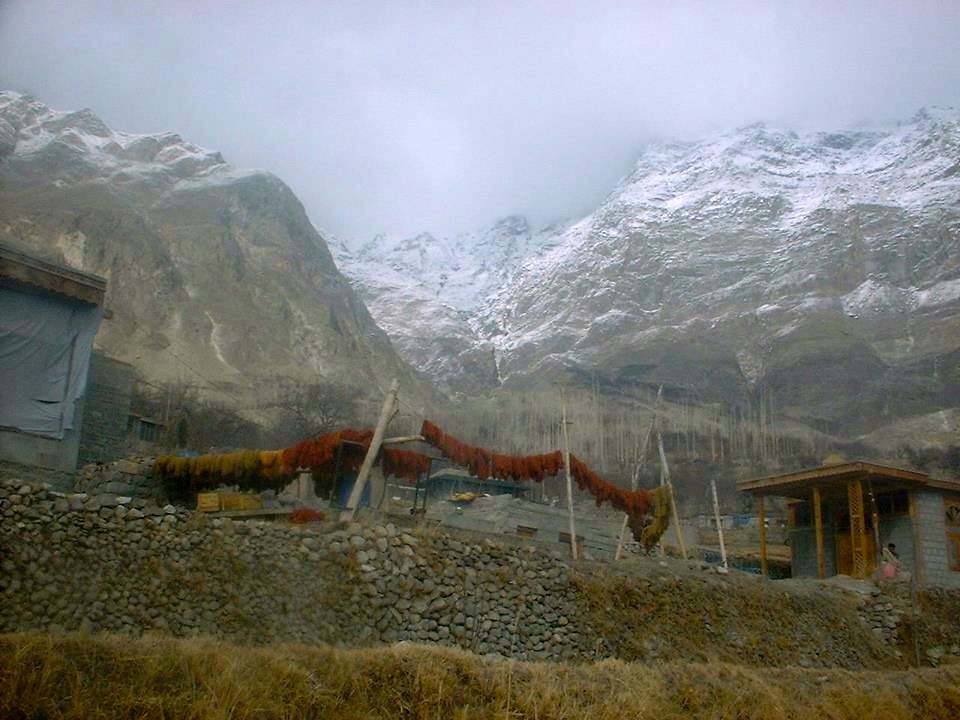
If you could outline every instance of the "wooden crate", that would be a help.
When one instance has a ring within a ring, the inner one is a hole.
[[[199,493],[197,497],[197,512],[216,512],[221,510],[221,498],[219,493],[213,492],[208,493]]]
[[[241,508],[245,510],[252,509],[262,509],[262,497],[258,494],[242,494],[240,502]]]
[[[225,511],[258,509],[262,509],[262,500],[259,494],[241,493],[220,493],[221,509]]]

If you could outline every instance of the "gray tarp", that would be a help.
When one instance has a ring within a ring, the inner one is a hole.
[[[51,438],[63,439],[65,430],[74,428],[75,403],[85,390],[93,339],[103,318],[101,308],[85,303],[41,295],[30,294],[0,288],[0,425]]]

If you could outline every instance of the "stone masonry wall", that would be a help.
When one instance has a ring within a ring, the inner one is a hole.
[[[104,464],[88,464],[78,470],[74,478],[73,491],[93,497],[101,495],[113,495],[154,500],[161,503],[165,500],[160,484],[153,478],[152,469],[154,457],[131,457]]]
[[[78,465],[111,461],[123,455],[126,441],[126,429],[135,378],[133,367],[95,352],[91,357],[87,388],[83,398]]]
[[[297,526],[209,518],[140,498],[57,494],[46,489],[7,481],[0,488],[0,631],[50,628],[98,630],[135,634],[154,629],[179,635],[204,633],[246,643],[282,641],[346,643],[356,645],[403,640],[437,643],[521,658],[589,658],[602,651],[579,611],[567,564],[551,555],[489,541],[461,541],[438,531],[403,532],[392,524]]]

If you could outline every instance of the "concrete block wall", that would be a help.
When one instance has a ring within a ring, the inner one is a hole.
[[[792,577],[817,577],[818,573],[817,560],[816,536],[814,527],[800,527],[789,529],[789,541],[791,549],[792,563]],[[825,574],[829,578],[837,573],[836,565],[835,529],[825,515],[823,530],[824,540]]]
[[[96,353],[92,353],[87,388],[83,401],[83,413],[81,422],[79,456],[78,462],[80,466],[90,463],[113,461],[125,455],[127,424],[135,378],[133,366]]]
[[[885,515],[880,518],[880,535],[881,547],[886,547],[888,543],[894,542],[904,570],[913,574],[917,567],[917,558],[914,545],[914,537],[913,526],[909,515]],[[877,559],[879,565],[881,561],[881,554],[878,550]]]
[[[960,571],[950,569],[948,558],[948,549],[946,535],[945,510],[942,493],[933,491],[919,491],[914,494],[920,543],[920,552],[922,559],[922,580],[924,585],[951,588],[960,588]]]

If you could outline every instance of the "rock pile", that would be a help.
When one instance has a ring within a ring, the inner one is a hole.
[[[154,479],[152,473],[153,458],[132,457],[105,464],[88,464],[78,470],[74,480],[74,490],[91,496],[109,494],[127,497],[162,500],[162,488]]]
[[[883,594],[878,589],[875,594],[863,597],[859,603],[859,617],[884,644],[891,645],[898,645],[900,641],[900,626],[902,618],[909,617],[910,610],[909,602],[890,594]]]

